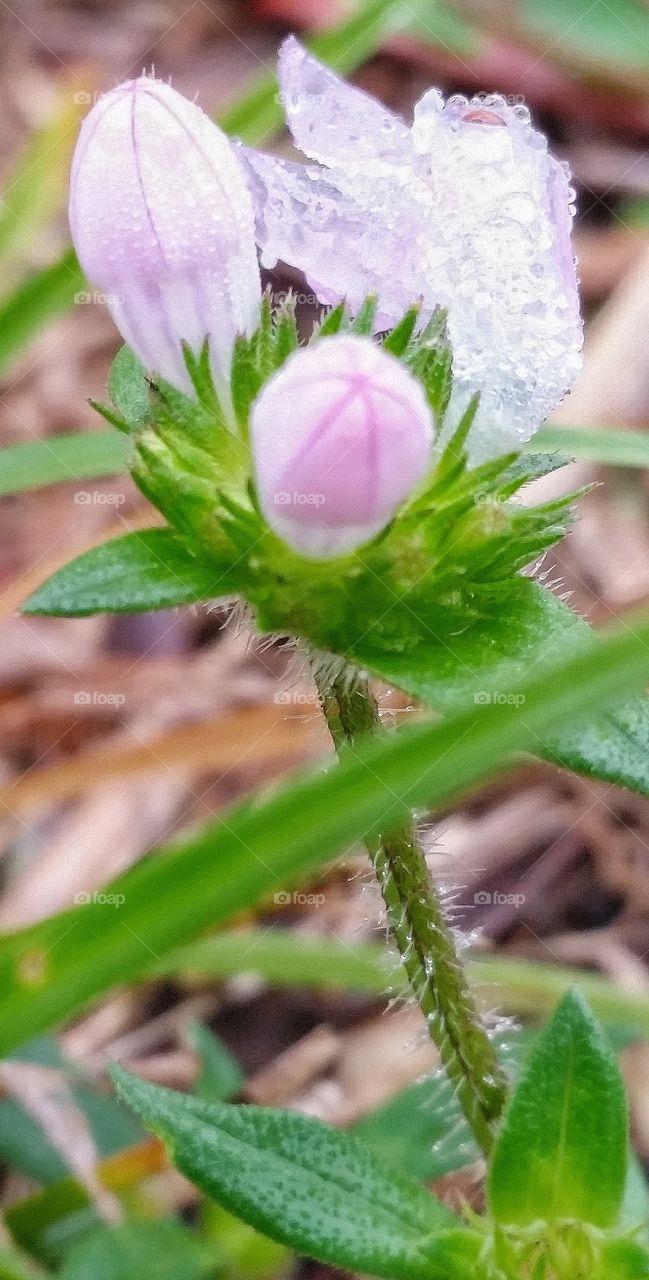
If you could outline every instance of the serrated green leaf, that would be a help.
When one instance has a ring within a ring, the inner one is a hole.
[[[162,609],[228,595],[237,590],[235,574],[229,564],[220,566],[214,561],[204,562],[195,558],[176,534],[166,529],[153,529],[128,534],[100,545],[66,565],[43,584],[29,599],[23,607],[25,614],[79,617],[101,612],[128,613]]]
[[[170,1220],[158,1220],[143,1222],[128,1222],[112,1227],[98,1227],[72,1247],[59,1274],[59,1280],[140,1280],[149,1274],[157,1280],[214,1280],[221,1274],[221,1256],[180,1223]]]
[[[113,404],[131,430],[136,430],[145,425],[150,416],[151,410],[150,393],[145,370],[141,363],[130,348],[124,344],[112,363],[108,380],[108,391]]]
[[[525,452],[517,457],[508,468],[503,480],[504,484],[512,484],[515,480],[517,488],[534,480],[542,478],[568,465],[571,459],[563,453],[557,452]]]
[[[627,1171],[627,1114],[624,1088],[615,1057],[591,1011],[576,991],[565,996],[531,1052],[509,1106],[493,1153],[488,1178],[488,1201],[491,1214],[501,1224],[524,1226],[542,1220],[551,1223],[561,1219],[576,1219],[605,1229],[615,1224],[621,1204]]]
[[[412,355],[405,357],[413,373],[422,382],[439,430],[443,424],[450,399],[452,388],[452,351],[443,331],[438,336],[416,343]],[[474,408],[470,419],[465,415],[461,424],[464,443],[475,412]],[[459,436],[453,439],[454,446],[459,445]]]
[[[274,1239],[316,1259],[394,1280],[434,1280],[426,1249],[427,1237],[456,1225],[457,1219],[417,1183],[384,1168],[358,1140],[330,1128],[309,1116],[265,1108],[209,1104],[148,1084],[115,1067],[113,1073],[119,1092],[145,1125],[165,1141],[173,1161],[182,1173],[229,1210]]]
[[[458,635],[436,634],[432,625],[428,626],[429,639],[405,653],[386,654],[371,646],[371,634],[351,651],[354,658],[385,680],[441,710],[451,707],[458,698],[473,698],[477,704],[506,703],[519,706],[522,718],[526,712],[521,697],[522,682],[531,670],[539,673],[555,659],[558,652],[568,654],[592,635],[586,623],[550,591],[530,579],[521,578],[493,590],[490,614]],[[533,751],[572,771],[649,794],[649,700],[643,694],[574,728],[539,736]]]

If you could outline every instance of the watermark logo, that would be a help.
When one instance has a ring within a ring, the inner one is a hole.
[[[78,90],[72,95],[73,101],[76,105],[85,106],[89,106],[94,105],[103,98],[105,92],[101,91]]]
[[[276,491],[273,496],[273,501],[276,506],[311,506],[318,508],[324,505],[325,501],[325,495],[320,493],[309,493],[297,491]]]
[[[95,290],[93,291],[82,290],[74,294],[73,301],[75,305],[89,305],[93,304],[106,305],[111,305],[118,304],[124,301],[124,295],[109,293],[104,293]]]
[[[121,707],[126,702],[126,697],[124,694],[115,692],[107,692],[96,690],[92,691],[80,690],[75,693],[73,697],[74,704],[80,706],[110,706]]]
[[[104,905],[118,908],[124,905],[126,899],[124,894],[118,893],[107,893],[95,891],[79,891],[74,896],[74,901],[75,905]]]
[[[319,705],[317,694],[306,691],[293,690],[289,691],[284,690],[274,693],[273,700],[276,705],[288,706],[289,705],[310,707]]]
[[[287,303],[291,303],[296,306],[321,306],[317,295],[313,292],[298,291],[291,289],[273,291],[273,301],[276,305],[281,306]]]
[[[296,891],[292,893],[287,891],[279,891],[274,894],[273,901],[276,906],[290,906],[294,905],[303,906],[313,906],[317,908],[323,905],[326,899],[325,894],[311,893],[305,893],[300,891]]]
[[[505,893],[497,891],[492,892],[484,891],[477,891],[473,896],[473,901],[475,906],[486,906],[488,905],[501,906],[505,905],[519,908],[524,905],[526,899],[525,895],[513,893]]]
[[[473,700],[475,705],[509,705],[518,707],[523,706],[526,700],[525,695],[517,692],[491,691],[483,691],[475,692]]]
[[[74,505],[91,506],[113,506],[118,507],[122,505],[126,502],[126,496],[122,493],[94,490],[90,491],[76,491],[73,498]]]

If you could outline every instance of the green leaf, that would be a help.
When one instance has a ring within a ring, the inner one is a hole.
[[[434,1076],[406,1087],[375,1111],[363,1117],[353,1131],[379,1158],[422,1182],[428,1183],[470,1164],[479,1158],[479,1151],[457,1102],[453,1085],[444,1073],[440,1072]]]
[[[245,1080],[245,1075],[237,1061],[217,1035],[202,1023],[195,1021],[188,1026],[188,1037],[193,1048],[199,1056],[201,1068],[195,1091],[197,1097],[206,1102],[227,1102],[239,1093]]]
[[[318,1260],[394,1280],[433,1280],[426,1254],[426,1237],[457,1224],[452,1214],[415,1182],[386,1170],[358,1140],[328,1127],[313,1118],[296,1113],[250,1106],[212,1105],[148,1084],[115,1067],[112,1072],[119,1091],[145,1125],[166,1142],[172,1160],[182,1173],[223,1206],[274,1239]]]
[[[239,806],[156,858],[145,859],[106,889],[119,896],[119,910],[99,902],[81,905],[0,940],[0,1053],[77,1011],[114,984],[128,982],[181,943],[258,902],[265,895],[288,889],[328,858],[341,854],[359,839],[402,824],[413,808],[444,806],[479,780],[493,777],[512,759],[512,753],[528,749],[551,730],[572,723],[647,679],[648,617],[630,614],[622,626],[519,687],[525,699],[524,716],[516,705],[466,706],[443,722],[417,723],[361,745],[333,770],[308,775],[264,798]]]
[[[131,452],[131,444],[114,431],[96,431],[57,435],[0,449],[0,496],[63,482],[73,482],[81,479],[115,474],[124,470]]]
[[[460,698],[472,699],[478,704],[508,703],[519,708],[521,717],[525,716],[523,683],[528,672],[540,673],[552,663],[558,652],[573,653],[592,633],[585,622],[552,593],[529,578],[520,578],[493,590],[490,614],[458,635],[438,634],[429,626],[429,640],[402,653],[386,653],[372,647],[370,636],[352,650],[352,657],[391,684],[441,710],[452,708]],[[539,734],[531,751],[571,770],[649,794],[649,700],[642,695],[616,709],[558,733]]]
[[[564,998],[531,1053],[508,1109],[493,1153],[488,1180],[488,1198],[491,1213],[500,1224],[524,1226],[542,1220],[549,1222],[572,1218],[604,1228],[614,1225],[621,1205],[627,1170],[627,1117],[624,1088],[615,1058],[598,1024],[582,997],[573,991]]]
[[[73,1244],[101,1225],[99,1211],[86,1190],[74,1179],[69,1177],[50,1184],[36,1194],[7,1206],[5,1214],[6,1224],[12,1238],[23,1249],[34,1255],[40,1262],[49,1267],[57,1266]]]
[[[566,466],[571,460],[569,456],[565,456],[559,452],[524,452],[511,464],[506,475],[514,482],[525,484],[533,480],[542,478]]]
[[[71,1248],[59,1276],[59,1280],[125,1280],[142,1280],[143,1276],[151,1275],[158,1280],[211,1280],[221,1274],[221,1260],[215,1252],[184,1226],[172,1220],[127,1222],[118,1226],[97,1228]]]
[[[374,1150],[378,1158],[427,1184],[478,1160],[480,1153],[467,1122],[458,1103],[453,1084],[442,1070],[407,1087],[355,1125],[354,1133]],[[517,1029],[497,1038],[499,1055],[514,1076],[518,1073],[520,1063],[531,1037],[530,1032]]]
[[[105,1158],[138,1141],[143,1136],[139,1126],[133,1127],[131,1120],[111,1097],[88,1086],[76,1066],[65,1058],[55,1040],[40,1038],[21,1046],[11,1057],[14,1061],[34,1063],[59,1072],[62,1080],[69,1087],[73,1101],[84,1115],[99,1157]],[[0,1159],[34,1181],[49,1184],[64,1177],[70,1171],[63,1156],[54,1146],[36,1119],[14,1097],[0,1097]]]
[[[43,584],[29,599],[23,607],[26,614],[56,616],[84,616],[96,613],[142,612],[213,599],[238,590],[231,567],[196,559],[176,534],[167,529],[152,529],[128,534],[100,545],[66,565]]]
[[[108,382],[108,391],[113,404],[130,429],[135,430],[146,424],[150,416],[151,409],[149,388],[144,367],[129,347],[125,345],[120,350],[111,365]]]
[[[29,278],[0,304],[0,377],[4,374],[10,363],[20,352],[27,343],[32,340],[48,321],[69,308],[84,287],[84,276],[72,250],[68,250],[57,262]]]

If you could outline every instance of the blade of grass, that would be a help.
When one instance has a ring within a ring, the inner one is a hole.
[[[84,478],[101,478],[124,470],[128,462],[129,446],[127,438],[114,431],[62,433],[46,439],[0,448],[0,496],[48,485]],[[582,458],[607,465],[642,468],[649,467],[649,435],[606,429],[584,429],[545,426],[541,429],[526,448],[527,453],[558,451],[567,457]]]
[[[423,17],[429,8],[429,0],[374,0],[368,0],[346,21],[306,41],[307,47],[320,59],[342,75],[350,75],[392,36],[410,28],[417,17]],[[259,145],[282,128],[284,116],[276,75],[270,72],[260,77],[244,97],[232,106],[220,117],[219,122],[225,131],[252,145]]]
[[[249,928],[205,937],[175,950],[150,967],[151,975],[182,977],[192,980],[223,979],[250,971],[273,985],[333,988],[381,997],[388,991],[405,989],[406,982],[396,959],[387,952],[384,944],[370,941],[352,944],[332,937],[307,936],[280,927],[267,929]],[[600,1019],[608,1026],[633,1026],[641,1037],[649,1039],[649,997],[623,990],[607,978],[564,966],[543,964],[518,958],[494,955],[476,958],[468,962],[472,981],[488,1002],[495,998],[507,1013],[536,1016],[550,1011],[565,992],[578,985]]]
[[[344,852],[355,841],[383,830],[398,829],[412,808],[443,805],[479,781],[502,771],[514,751],[537,749],[546,734],[586,716],[640,684],[649,677],[649,618],[646,613],[629,617],[622,626],[521,687],[519,706],[496,704],[464,707],[442,723],[418,723],[366,744],[326,773],[303,776],[277,794],[238,807],[191,838],[146,860],[113,883],[98,899],[7,937],[0,942],[0,1054],[75,1012],[111,987],[137,977],[176,946],[280,889],[284,891],[323,861]]]
[[[67,85],[51,119],[29,137],[12,169],[4,180],[0,204],[0,256],[3,260],[1,269],[3,284],[6,275],[14,275],[18,258],[30,250],[34,236],[63,205],[67,189],[69,162],[79,123],[79,107],[74,101],[71,86]]]
[[[84,277],[73,250],[69,249],[57,262],[25,280],[0,306],[0,378],[4,375],[12,360],[16,358],[27,344],[45,325],[48,321],[69,308],[73,304],[75,296],[84,288]]]
[[[562,455],[594,461],[599,464],[643,468],[649,467],[649,432],[640,432],[621,429],[603,428],[579,428],[545,425],[539,431],[527,447],[528,452],[559,451]]]
[[[115,431],[93,431],[68,433],[6,447],[0,450],[0,496],[49,485],[114,474],[125,469],[132,447],[128,438]]]

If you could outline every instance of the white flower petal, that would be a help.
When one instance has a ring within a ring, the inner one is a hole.
[[[361,167],[368,160],[384,160],[401,165],[407,163],[413,146],[410,131],[403,121],[369,95],[347,83],[317,60],[292,36],[282,44],[279,57],[278,71],[286,119],[296,144],[306,155],[325,164],[337,163]]]
[[[448,428],[476,391],[481,399],[470,442],[476,460],[507,452],[527,441],[572,385],[580,366],[582,328],[569,233],[572,220],[572,195],[566,170],[548,153],[546,139],[532,128],[526,109],[498,97],[452,98],[445,105],[438,91],[428,92],[417,106],[413,131],[398,131],[396,150],[377,156],[376,125],[366,100],[290,42],[285,58],[285,87],[294,86],[294,107],[288,114],[296,142],[312,155],[327,161],[327,167],[297,166],[248,153],[248,168],[253,173],[259,243],[270,260],[279,258],[303,270],[322,301],[331,302],[343,296],[356,306],[368,292],[379,293],[381,325],[394,324],[412,303],[422,299],[422,321],[438,306],[447,307],[454,360],[454,394]]]

